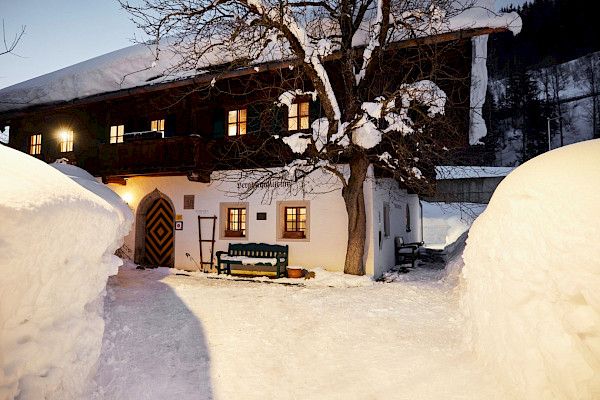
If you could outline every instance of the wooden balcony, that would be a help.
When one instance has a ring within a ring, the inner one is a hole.
[[[104,180],[143,175],[172,175],[187,174],[189,179],[205,182],[209,181],[213,163],[213,158],[207,141],[197,136],[181,136],[168,138],[129,140],[123,143],[113,144],[101,144],[90,154],[86,154],[81,161],[82,167],[96,176],[101,176]]]

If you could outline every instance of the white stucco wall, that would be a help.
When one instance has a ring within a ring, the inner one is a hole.
[[[416,194],[409,194],[404,190],[399,188],[397,182],[388,178],[374,180],[373,201],[372,200],[374,220],[372,235],[373,239],[372,244],[374,251],[374,277],[378,277],[395,265],[394,246],[394,239],[399,236],[403,237],[404,242],[421,242],[421,214],[419,198]],[[390,228],[389,237],[384,234],[384,206],[387,202],[389,206],[390,214]],[[407,232],[406,215],[406,206],[410,207],[411,230]],[[381,231],[381,244],[379,238]]]
[[[189,253],[199,263],[198,216],[217,216],[215,252],[219,250],[227,250],[228,243],[236,241],[289,245],[289,264],[311,268],[322,267],[331,271],[343,271],[344,260],[347,242],[347,216],[341,193],[341,186],[330,175],[323,173],[322,177],[315,177],[315,185],[321,193],[302,195],[301,193],[293,194],[282,189],[271,201],[263,199],[264,192],[258,192],[246,199],[233,198],[231,193],[237,191],[237,183],[213,181],[209,184],[190,181],[184,176],[146,177],[127,178],[127,185],[110,184],[109,186],[122,197],[130,199],[129,203],[135,214],[142,198],[157,189],[169,197],[175,208],[175,214],[181,214],[183,221],[183,230],[175,231],[175,268],[193,270],[197,267],[184,253]],[[276,221],[277,201],[290,201],[293,200],[310,200],[310,239],[305,241],[301,240],[277,239],[277,226]],[[220,239],[219,230],[219,206],[221,202],[248,202],[248,233],[245,239],[228,238]],[[365,197],[367,213],[367,231],[366,274],[374,275],[374,255],[372,243],[372,187],[370,181],[365,183]],[[183,210],[184,195],[195,195],[195,210]],[[124,242],[131,250],[135,248],[136,226]],[[256,219],[257,212],[267,212],[267,221],[261,221]],[[209,235],[208,221],[204,221],[207,225],[203,226],[203,236]]]

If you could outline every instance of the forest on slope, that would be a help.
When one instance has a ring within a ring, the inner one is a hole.
[[[509,33],[491,35],[489,40],[488,57],[488,66],[490,78],[488,95],[484,109],[484,117],[488,123],[488,134],[477,151],[480,164],[515,166],[550,149],[581,141],[600,137],[600,24],[596,21],[597,15],[590,10],[589,0],[534,0],[517,7],[511,6],[502,11],[516,11],[521,15],[523,22],[522,32],[515,36]]]

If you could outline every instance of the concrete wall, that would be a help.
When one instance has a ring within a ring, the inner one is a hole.
[[[341,187],[336,178],[323,172],[301,190],[286,188],[257,192],[246,199],[241,199],[233,194],[239,191],[237,182],[214,181],[210,184],[191,182],[184,176],[161,177],[135,177],[127,179],[127,185],[109,184],[112,189],[128,201],[135,214],[142,199],[156,189],[168,196],[175,208],[175,214],[181,215],[183,222],[183,230],[175,231],[175,268],[191,270],[196,269],[195,263],[184,254],[189,253],[196,261],[200,261],[198,237],[198,216],[217,216],[215,252],[219,250],[227,250],[228,243],[236,241],[247,242],[262,242],[274,244],[286,244],[290,246],[290,265],[298,265],[310,268],[321,267],[331,271],[343,271],[347,239],[347,215],[341,193]],[[276,219],[278,201],[291,201],[294,200],[309,200],[310,237],[305,240],[278,239]],[[246,238],[220,238],[219,229],[221,224],[219,207],[221,203],[238,201],[248,202],[248,233]],[[365,181],[365,191],[367,215],[367,250],[365,258],[366,272],[370,275],[377,274],[379,270],[375,271],[372,221],[373,205],[373,186],[372,179]],[[195,195],[195,206],[193,210],[183,210],[184,195]],[[124,242],[131,249],[135,249],[136,226]],[[267,220],[256,220],[257,212],[267,212]],[[203,226],[203,235],[210,236],[208,221]],[[368,174],[372,178],[372,169]],[[267,194],[272,193],[272,199]]]
[[[388,178],[375,180],[373,184],[373,213],[374,217],[372,245],[375,249],[374,268],[374,277],[378,277],[395,265],[394,242],[395,237],[402,236],[405,242],[417,242],[422,240],[421,210],[418,196],[414,194],[409,194],[404,190],[399,188],[397,182]],[[389,207],[389,235],[385,235],[384,219],[386,206]],[[407,230],[406,217],[406,207],[410,207],[410,231]]]

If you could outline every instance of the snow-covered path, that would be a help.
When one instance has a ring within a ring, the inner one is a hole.
[[[436,274],[410,273],[408,281],[354,288],[302,287],[208,279],[204,276],[179,276],[166,269],[142,271],[122,266],[119,275],[110,279],[106,309],[107,323],[98,373],[96,398],[109,399],[458,399],[506,399],[510,397],[463,346],[464,325],[451,287],[435,279]]]

